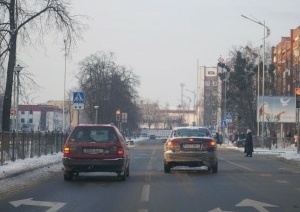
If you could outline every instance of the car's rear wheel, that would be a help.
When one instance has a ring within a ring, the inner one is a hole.
[[[64,171],[64,180],[68,181],[72,181],[73,177],[73,172],[71,171]]]
[[[164,172],[166,173],[170,173],[170,169],[171,169],[170,165],[168,163],[164,163]]]
[[[129,175],[130,169],[129,164],[126,169],[126,177],[130,176]]]
[[[126,179],[126,174],[127,176],[126,172],[126,168],[123,172],[119,173],[118,174],[118,179],[121,181],[125,181]]]
[[[218,171],[218,163],[214,164],[211,168],[211,172],[213,173],[217,173]]]

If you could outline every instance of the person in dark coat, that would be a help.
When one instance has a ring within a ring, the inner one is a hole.
[[[215,136],[217,144],[222,144],[222,142],[220,140],[220,136],[218,132],[217,132]]]
[[[252,157],[253,147],[253,143],[251,130],[249,128],[247,131],[245,145],[244,153],[246,153],[245,157]]]

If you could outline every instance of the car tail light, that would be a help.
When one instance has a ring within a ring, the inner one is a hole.
[[[168,141],[167,145],[170,147],[175,147],[180,145],[180,142],[175,140],[170,140],[172,141]]]
[[[212,140],[207,140],[209,141],[204,141],[203,144],[203,149],[206,149],[210,147],[216,147],[216,141]]]
[[[180,142],[175,140],[170,140],[172,141],[168,141],[166,146],[168,151],[169,150],[175,151],[180,149]]]
[[[63,152],[64,157],[68,156],[70,153],[70,147],[64,147]]]
[[[118,156],[123,157],[124,155],[124,149],[123,148],[119,148],[117,151]]]

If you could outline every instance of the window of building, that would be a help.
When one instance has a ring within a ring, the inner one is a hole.
[[[29,114],[33,114],[33,112],[34,111],[30,110]]]
[[[216,91],[212,91],[212,96],[217,96],[218,94],[218,92]]]
[[[29,123],[33,123],[33,119],[31,117],[29,120]]]
[[[205,81],[205,86],[210,86],[210,81],[208,80]]]
[[[216,81],[212,81],[212,85],[214,86],[218,86],[218,82]]]
[[[25,114],[25,111],[21,111],[21,114]]]
[[[21,118],[21,123],[25,123],[25,119],[23,118]]]

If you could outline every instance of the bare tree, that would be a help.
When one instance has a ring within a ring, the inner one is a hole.
[[[160,111],[159,104],[158,102],[152,102],[148,100],[145,101],[147,102],[142,102],[140,105],[141,110],[142,114],[142,119],[143,123],[147,124],[148,128],[150,129],[152,125],[157,126],[159,122],[160,124],[162,120],[162,119]]]
[[[28,2],[29,1],[7,0],[0,0],[0,54],[0,61],[2,65],[6,57],[7,59],[6,85],[3,103],[2,122],[2,131],[8,131],[10,127],[10,114],[12,91],[14,68],[16,64],[17,42],[18,35],[23,42],[31,42],[30,37],[31,32],[39,33],[39,37],[43,40],[43,36],[52,31],[57,32],[61,32],[64,37],[67,41],[68,49],[75,44],[76,39],[80,38],[81,30],[83,29],[83,25],[78,22],[74,16],[71,16],[68,10],[69,3],[65,0],[39,0]]]
[[[90,120],[88,122],[94,122],[96,118],[97,123],[116,123],[116,117],[115,113],[119,108],[123,114],[126,112],[128,116],[126,122],[123,122],[123,126],[130,130],[132,130],[137,127],[138,122],[139,112],[136,102],[138,98],[138,93],[136,89],[139,85],[139,81],[138,76],[135,75],[132,70],[119,65],[115,62],[114,53],[98,52],[89,56],[79,63],[79,71],[76,75],[80,89],[85,92],[85,111]],[[97,115],[94,106],[98,106]]]

